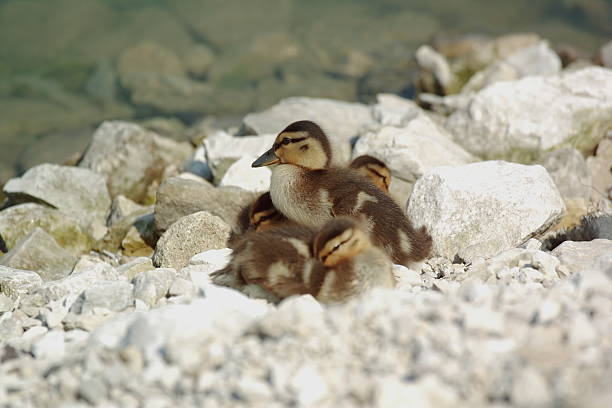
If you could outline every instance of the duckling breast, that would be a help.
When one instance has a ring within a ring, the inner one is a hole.
[[[318,227],[328,220],[332,218],[332,204],[327,191],[315,182],[311,180],[312,177],[307,170],[297,166],[284,164],[275,166],[272,170],[270,189],[270,193],[274,206],[284,215],[289,219],[295,222],[312,227]]]

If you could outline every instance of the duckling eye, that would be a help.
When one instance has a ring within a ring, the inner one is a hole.
[[[332,250],[334,251],[338,249],[340,247],[340,243],[339,243],[335,245]]]
[[[289,145],[287,144],[291,143],[291,139],[289,138],[284,138],[281,143],[284,145]]]

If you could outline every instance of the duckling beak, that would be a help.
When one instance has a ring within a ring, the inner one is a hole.
[[[272,165],[280,162],[280,160],[276,155],[274,151],[274,148],[271,148],[260,156],[260,157],[253,162],[252,165],[253,168]]]

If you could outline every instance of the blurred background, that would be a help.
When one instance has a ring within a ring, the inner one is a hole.
[[[368,102],[379,92],[391,92],[409,97],[414,94],[415,71],[414,50],[421,44],[441,44],[465,36],[492,36],[513,32],[534,32],[549,40],[554,49],[585,58],[594,58],[599,47],[612,37],[612,0],[597,0],[223,0],[0,0],[0,184],[40,162],[68,162],[86,147],[93,130],[104,119],[128,119],[177,138],[187,138],[189,127],[213,116],[218,123],[237,124],[242,114],[267,108],[287,96],[313,96]]]

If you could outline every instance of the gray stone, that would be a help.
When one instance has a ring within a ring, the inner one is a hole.
[[[120,57],[118,61],[118,70],[119,74],[123,79],[127,75],[134,73],[149,72],[180,76],[186,76],[186,71],[183,65],[176,55],[170,50],[159,44],[150,42],[144,42],[133,46],[125,50]]]
[[[18,319],[13,318],[12,313],[8,312],[0,316],[0,342],[3,342],[12,338],[18,337],[22,335],[23,331],[22,327],[17,320]]]
[[[442,55],[427,45],[422,45],[415,51],[415,57],[420,69],[431,73],[437,82],[446,93],[450,93],[450,88],[455,79],[447,59]]]
[[[100,281],[95,283],[84,291],[82,295],[83,298],[80,310],[76,311],[78,313],[93,313],[95,308],[102,308],[117,312],[121,311],[133,305],[133,285],[124,281]]]
[[[126,197],[120,194],[115,197],[112,202],[110,215],[107,223],[109,227],[111,227],[116,224],[122,219],[137,212],[143,212],[146,208],[147,212],[151,212],[152,207],[148,207],[144,206],[138,204]]]
[[[90,143],[79,164],[80,167],[89,169],[104,177],[111,198],[121,194],[137,202],[145,197],[147,186],[152,182],[159,179],[165,166],[160,159],[153,133],[147,131],[141,127],[131,123],[119,121],[108,121],[101,124],[95,132]]]
[[[385,126],[404,127],[422,111],[413,100],[403,98],[393,94],[377,94],[377,103],[372,108],[372,115],[381,125]]]
[[[585,159],[580,152],[572,147],[564,147],[544,155],[539,162],[543,167],[547,169],[558,189],[564,199],[579,199],[588,200],[591,193],[591,176]]]
[[[516,374],[516,378],[513,383],[512,394],[512,403],[517,407],[539,407],[550,406],[553,401],[546,379],[535,369],[531,367],[527,367]]]
[[[37,227],[32,232],[22,239],[6,254],[0,260],[1,264],[5,266],[17,269],[31,270],[37,272],[45,282],[60,279],[68,275],[76,263],[77,259],[58,245],[56,241],[48,234],[43,230]]]
[[[151,258],[147,257],[139,257],[118,267],[117,270],[118,274],[125,277],[130,280],[131,280],[135,277],[142,272],[149,270],[154,269]]]
[[[230,161],[235,161],[245,156],[258,156],[271,148],[275,140],[276,134],[262,134],[255,136],[245,136],[239,137],[233,136],[223,131],[218,131],[203,141],[204,154],[205,160],[213,171],[213,172],[225,162]],[[215,174],[219,179],[219,175]]]
[[[562,265],[569,270],[570,273],[574,273],[596,269],[598,257],[603,255],[612,253],[612,240],[604,239],[594,239],[596,240],[582,242],[566,241],[555,248],[551,253],[560,259]]]
[[[97,405],[101,403],[104,399],[108,393],[107,386],[104,381],[100,378],[93,377],[91,378],[86,378],[79,382],[78,395],[86,401],[93,405]]]
[[[591,156],[587,158],[587,165],[592,177],[592,186],[591,199],[594,203],[598,203],[601,201],[612,200],[612,171],[610,171],[610,162],[612,162],[612,132],[609,132],[607,138],[601,141],[597,148],[595,156]]]
[[[3,313],[12,311],[14,306],[14,303],[12,299],[3,293],[0,293],[0,313]]]
[[[193,77],[204,77],[208,71],[215,58],[214,54],[211,49],[203,44],[195,44],[187,51],[187,55],[185,56],[184,61],[186,68]]]
[[[178,270],[189,264],[190,259],[195,255],[206,250],[225,248],[231,231],[230,226],[220,218],[205,211],[201,211],[182,218],[170,226],[158,241],[153,260],[154,265],[164,267],[170,267]]]
[[[36,358],[43,359],[53,360],[55,361],[62,360],[66,351],[65,342],[65,335],[64,331],[53,330],[44,334],[43,337],[33,344],[32,353]]]
[[[157,200],[155,206],[155,227],[160,232],[164,232],[175,222],[182,217],[200,211],[207,211],[217,216],[230,225],[234,225],[241,210],[255,198],[253,194],[240,189],[216,188],[209,184],[180,178],[170,178],[161,184],[157,193]]]
[[[476,256],[490,257],[506,249],[518,246],[533,236],[544,231],[559,221],[565,210],[563,200],[546,170],[540,166],[529,166],[499,161],[490,161],[457,166],[444,166],[435,168],[426,173],[416,183],[407,208],[408,217],[418,226],[425,225],[433,239],[433,254],[452,259],[457,255],[466,261]]]
[[[331,142],[335,158],[334,163],[341,164],[349,158],[344,156],[351,139],[357,136],[362,128],[366,128],[376,124],[370,108],[362,104],[326,99],[298,97],[284,99],[276,105],[263,112],[248,114],[243,121],[246,132],[253,132],[257,134],[277,134],[294,121],[303,120],[311,120],[318,124],[325,131]]]
[[[60,299],[68,295],[78,295],[99,280],[116,280],[118,276],[114,268],[108,264],[100,262],[83,268],[78,268],[78,262],[72,274],[62,279],[55,281],[47,282],[31,291],[27,297],[23,299],[22,304],[31,307],[40,307],[45,305],[52,301]]]
[[[181,278],[176,278],[173,282],[168,291],[169,296],[183,296],[181,295],[189,296],[194,296],[197,292],[197,287],[194,283],[189,280]]]
[[[0,265],[0,292],[13,299],[28,294],[43,283],[42,279],[37,273],[29,271],[25,271],[11,268]]]
[[[85,90],[88,95],[101,102],[108,104],[114,102],[117,94],[117,76],[110,62],[106,61],[102,61],[97,64],[95,69],[90,76],[85,85]]]
[[[571,144],[579,150],[586,153],[593,149],[612,125],[612,71],[596,66],[575,71],[546,77],[527,77],[517,81],[496,83],[484,89],[474,96],[467,108],[456,111],[447,119],[446,126],[453,134],[455,141],[472,153],[484,158],[501,158],[518,161],[529,161],[552,149],[565,144]]]
[[[84,226],[75,218],[49,206],[33,203],[26,203],[10,207],[0,212],[0,231],[9,249],[14,247],[18,241],[30,233],[35,228],[39,227],[55,239],[59,245],[74,256],[87,252],[93,247],[94,241]]]
[[[147,304],[152,307],[157,303],[157,301],[166,295],[173,282],[176,277],[176,270],[171,268],[159,268],[143,272],[134,278],[134,297],[143,301]]]
[[[22,177],[9,180],[4,187],[5,194],[14,202],[35,202],[47,204],[64,212],[78,219],[87,224],[96,221],[106,222],[111,202],[104,178],[88,169],[50,164],[42,164],[28,170]]]

